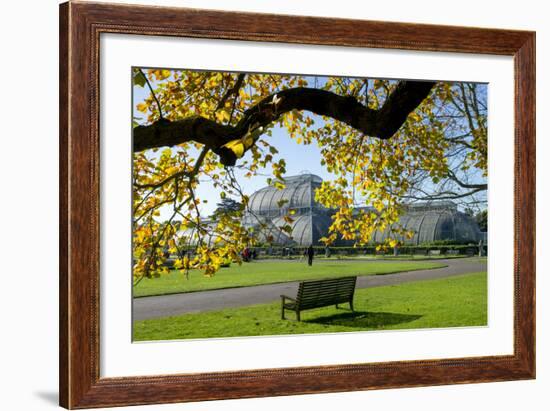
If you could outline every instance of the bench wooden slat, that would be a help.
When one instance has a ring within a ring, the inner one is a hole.
[[[318,280],[310,280],[302,282],[303,286],[310,286],[320,284],[320,285],[324,285],[334,283],[348,283],[346,282],[352,283],[354,278],[357,278],[355,277],[343,277],[341,278],[330,278]]]
[[[334,298],[339,295],[348,296],[349,298],[349,296],[353,290],[351,288],[350,290],[344,291],[337,291],[339,290],[331,291],[326,291],[315,293],[309,293],[308,295],[304,295],[303,294],[299,301],[305,301],[309,299],[316,299],[325,297],[334,297]]]
[[[349,288],[351,289],[343,290],[334,289],[332,290],[314,290],[310,292],[304,293],[302,293],[300,297],[305,297],[326,294],[335,294],[341,292],[350,294],[349,293],[353,291],[353,288]]]
[[[322,304],[320,305],[330,305],[342,302],[343,303],[349,301],[349,295],[347,298],[329,299],[319,299],[311,300],[303,302],[300,302],[299,306],[300,308],[304,308],[310,306]]]
[[[331,296],[336,297],[334,296],[340,295],[349,296],[353,289],[348,289],[350,290],[326,290],[314,293],[309,293],[306,295],[302,295],[300,299],[302,301],[309,299],[316,298],[321,298],[324,296]]]
[[[325,299],[328,300],[332,300],[344,298],[348,298],[349,300],[350,294],[351,293],[335,293],[333,294],[329,294],[310,296],[309,297],[300,299],[300,303],[302,304],[308,301],[321,300]]]
[[[354,289],[354,286],[350,285],[348,286],[344,286],[338,287],[338,286],[327,288],[328,287],[323,287],[307,288],[303,289],[298,292],[298,295],[303,294],[301,295],[308,294],[312,294],[316,292],[328,292],[342,290],[350,290]]]
[[[308,291],[306,292],[326,291],[341,290],[339,289],[346,290],[352,289],[354,288],[354,284],[347,284],[343,285],[337,285],[329,287],[323,287],[303,288],[302,290],[303,292]]]

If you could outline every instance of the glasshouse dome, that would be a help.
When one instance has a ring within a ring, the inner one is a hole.
[[[410,239],[397,236],[397,238],[406,244],[415,245],[437,241],[447,241],[460,243],[473,242],[478,242],[482,236],[477,223],[473,218],[459,211],[454,203],[450,202],[437,202],[437,203],[417,205],[409,205],[407,212],[400,218],[399,225],[406,230],[414,233],[414,236]],[[377,243],[383,242],[388,237],[389,229],[383,232],[377,231],[374,236],[373,241]]]
[[[245,216],[243,222],[245,226],[252,227],[256,230],[258,241],[275,245],[295,245],[299,246],[320,245],[319,239],[328,234],[333,211],[322,206],[315,201],[315,189],[320,186],[323,180],[318,176],[311,174],[305,174],[285,178],[285,188],[279,189],[273,186],[264,187],[250,196],[249,211]],[[453,202],[434,202],[429,204],[409,205],[407,211],[401,218],[398,224],[405,229],[414,233],[412,238],[399,238],[406,244],[414,245],[443,240],[454,242],[478,242],[482,235],[474,219],[459,211]],[[375,244],[383,242],[388,235],[389,230],[382,232],[376,232],[372,240]],[[288,224],[292,231],[286,232],[280,228]],[[341,240],[334,245],[351,245]],[[284,220],[289,214],[289,210],[292,210],[291,220]]]
[[[320,186],[323,180],[318,176],[311,174],[306,174],[285,178],[285,188],[279,189],[273,186],[267,186],[257,191],[250,196],[249,205],[250,212],[260,216],[276,217],[285,214],[290,209],[295,210],[297,214],[308,213],[314,208],[323,208],[314,201],[315,189]]]
[[[258,241],[277,245],[300,245],[319,244],[319,239],[326,235],[332,222],[330,210],[315,202],[315,189],[320,186],[323,180],[318,176],[311,174],[305,174],[284,178],[285,186],[282,190],[272,186],[264,187],[251,195],[249,203],[249,211],[244,218],[244,224],[257,230]],[[280,227],[290,224],[291,232],[283,232]],[[293,213],[290,220],[285,222],[285,218],[289,213],[290,209]]]

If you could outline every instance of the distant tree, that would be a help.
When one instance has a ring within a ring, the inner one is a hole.
[[[475,219],[479,227],[482,232],[487,232],[488,224],[488,212],[486,209],[476,214]]]
[[[243,209],[243,205],[237,201],[231,198],[224,197],[220,202],[216,204],[216,209],[213,214],[214,218],[217,215],[231,213],[237,213]]]

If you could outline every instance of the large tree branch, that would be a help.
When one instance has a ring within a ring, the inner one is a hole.
[[[133,131],[133,144],[134,152],[139,152],[148,149],[166,146],[172,146],[191,141],[195,141],[211,148],[219,147],[232,139],[230,136],[235,134],[235,127],[227,125],[223,125],[199,116],[191,116],[184,119],[175,121],[158,121],[150,125],[135,127]]]
[[[239,122],[234,126],[221,124],[199,116],[190,117],[176,121],[161,120],[147,126],[139,126],[134,129],[134,151],[139,152],[147,149],[164,146],[172,146],[190,141],[202,143],[220,156],[220,161],[226,165],[234,165],[236,159],[233,153],[222,146],[230,141],[243,137],[252,128],[265,127],[275,121],[282,115],[293,110],[307,111],[343,122],[367,135],[383,139],[387,139],[394,135],[405,121],[407,116],[427,97],[435,82],[401,81],[386,100],[383,106],[377,110],[371,109],[360,103],[353,97],[340,95],[324,90],[300,87],[288,89],[266,97],[247,110]]]

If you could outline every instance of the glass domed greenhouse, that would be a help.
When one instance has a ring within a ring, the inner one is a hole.
[[[320,186],[323,180],[318,176],[311,174],[305,174],[285,178],[285,188],[279,189],[273,186],[267,186],[250,195],[249,210],[243,220],[244,225],[255,229],[260,242],[276,245],[294,245],[298,246],[321,245],[320,238],[326,236],[332,221],[333,210],[324,207],[315,201],[315,189]],[[435,202],[408,206],[408,211],[401,217],[399,225],[415,234],[412,238],[400,238],[405,244],[414,245],[442,240],[464,243],[468,242],[477,243],[483,236],[473,218],[459,211],[453,202]],[[373,243],[381,243],[387,238],[388,231],[376,232],[373,238]],[[294,211],[291,224],[285,221],[284,216],[288,215],[290,210]],[[282,231],[281,227],[288,224],[292,227],[291,232]],[[340,240],[335,245],[351,245],[347,242]]]

